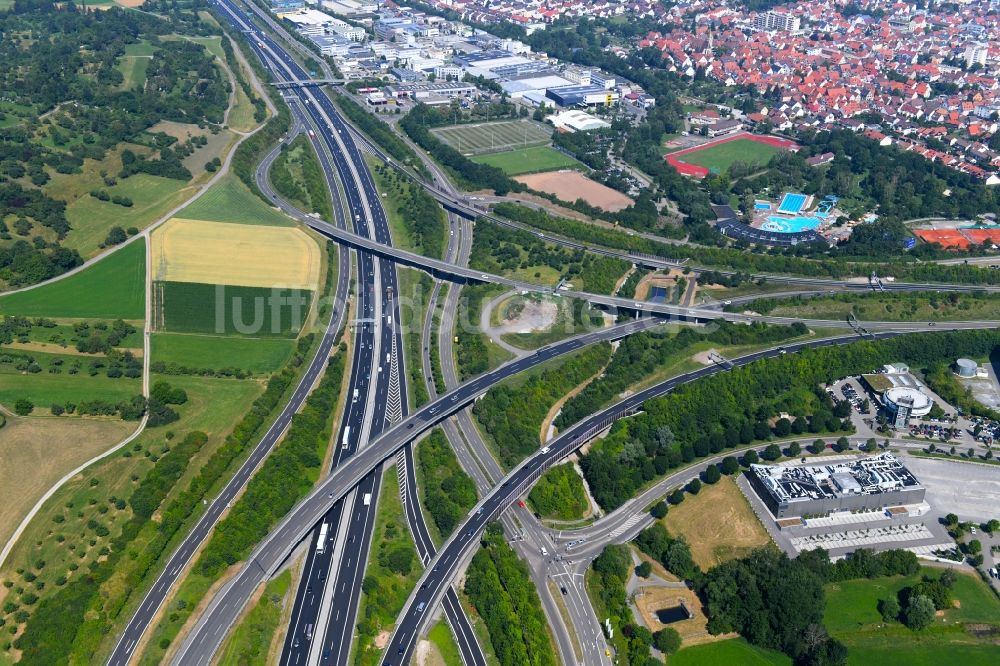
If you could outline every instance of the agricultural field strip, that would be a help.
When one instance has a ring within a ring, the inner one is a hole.
[[[154,237],[152,262],[156,281],[163,281],[260,287],[282,287],[315,290],[318,282],[321,259],[319,248],[302,230],[295,228],[235,224],[174,218],[164,225]]]

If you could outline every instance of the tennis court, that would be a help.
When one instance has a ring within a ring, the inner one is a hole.
[[[437,137],[465,155],[474,155],[493,152],[501,152],[517,148],[547,145],[551,142],[552,128],[546,125],[532,121],[498,121],[493,122],[458,125],[435,128],[431,130]]]

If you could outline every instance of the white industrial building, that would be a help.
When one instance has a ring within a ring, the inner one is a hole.
[[[571,85],[571,82],[561,76],[553,75],[545,75],[543,76],[506,81],[500,84],[504,91],[513,99],[519,99],[527,93],[535,93],[544,96],[547,89],[554,88],[565,87]]]
[[[569,110],[563,112],[551,115],[546,118],[546,121],[551,123],[558,129],[575,132],[578,131],[590,131],[610,127],[611,125],[605,121],[579,110]]]

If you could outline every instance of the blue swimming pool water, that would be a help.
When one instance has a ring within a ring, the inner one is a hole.
[[[771,210],[771,204],[767,202],[755,202],[755,210]]]
[[[801,211],[805,204],[807,199],[807,195],[802,194],[786,193],[777,209],[778,212],[790,214],[795,214]]]
[[[775,215],[771,215],[761,226],[762,230],[786,233],[793,233],[817,228],[822,225],[822,220],[814,216],[800,216],[792,218],[788,218]]]

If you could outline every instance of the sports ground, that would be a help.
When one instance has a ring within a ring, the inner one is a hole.
[[[668,154],[665,158],[680,174],[701,178],[705,177],[712,173],[724,173],[736,161],[751,163],[766,164],[774,155],[783,150],[798,150],[798,145],[789,140],[771,136],[754,135],[746,132],[742,132],[734,135],[725,137],[703,144]]]
[[[431,130],[436,136],[463,154],[468,156],[514,149],[548,145],[551,140],[552,128],[532,121],[518,121],[514,120],[457,125],[436,128]]]
[[[476,156],[472,160],[477,163],[490,165],[502,169],[507,175],[511,176],[570,168],[582,168],[581,164],[574,159],[558,151],[546,146],[537,146],[524,149],[518,149],[497,153],[489,153]]]

